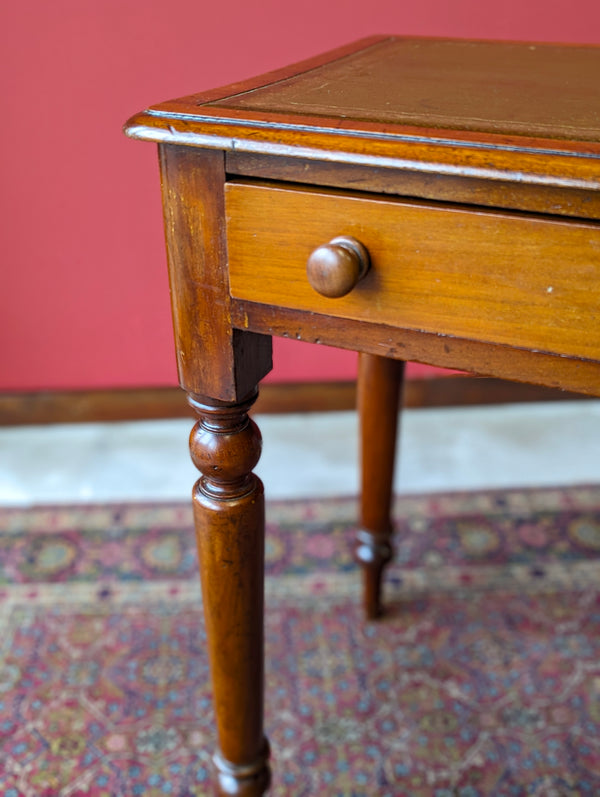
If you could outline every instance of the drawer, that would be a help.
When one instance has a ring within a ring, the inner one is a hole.
[[[584,358],[600,358],[600,327],[597,319],[600,295],[600,226],[596,223],[424,203],[295,187],[238,182],[227,184],[226,197],[228,253],[231,295],[236,298],[274,306],[440,334]],[[370,251],[371,270],[347,296],[327,299],[312,288],[306,276],[306,260],[315,248],[340,235],[355,237]]]

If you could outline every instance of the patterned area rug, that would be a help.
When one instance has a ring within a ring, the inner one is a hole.
[[[272,743],[277,797],[328,795],[398,797],[477,797],[481,795],[599,795],[600,787],[600,488],[582,488],[408,497],[398,502],[397,558],[387,578],[387,614],[380,623],[364,623],[359,606],[359,579],[350,554],[357,505],[351,500],[279,503],[268,506],[267,645],[267,729]],[[209,795],[214,735],[190,509],[180,505],[121,505],[0,510],[0,794],[6,797]]]

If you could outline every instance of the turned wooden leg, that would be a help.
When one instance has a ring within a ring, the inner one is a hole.
[[[269,787],[268,745],[263,732],[263,658],[264,556],[264,502],[262,482],[251,472],[261,453],[261,436],[256,424],[248,418],[247,411],[255,399],[256,395],[239,404],[215,402],[195,397],[189,399],[200,419],[190,435],[190,446],[193,462],[202,474],[194,489],[194,511],[219,747],[214,759],[218,772],[218,794],[257,797],[264,794]]]
[[[392,557],[391,537],[392,533],[391,508],[400,392],[403,382],[404,362],[369,354],[361,354],[359,359],[358,402],[360,422],[361,468],[361,494],[360,527],[357,535],[356,556],[363,568],[364,604],[367,617],[372,620],[381,614],[381,587],[383,570]]]

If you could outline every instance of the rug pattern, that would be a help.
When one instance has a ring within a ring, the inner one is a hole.
[[[272,744],[275,776],[272,794],[279,796],[479,797],[485,795],[600,795],[600,487],[561,489],[407,497],[397,500],[397,556],[387,578],[387,614],[380,623],[364,623],[359,606],[359,578],[350,553],[356,513],[355,500],[274,503],[268,506],[266,647],[267,659],[267,730]],[[215,742],[190,508],[184,505],[0,509],[0,793],[6,797],[157,795],[187,797],[211,794],[211,753]]]

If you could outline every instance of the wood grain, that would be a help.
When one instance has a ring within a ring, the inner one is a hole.
[[[464,370],[484,376],[492,376],[593,395],[600,396],[600,362],[561,356],[435,334],[400,329],[384,324],[344,319],[312,312],[279,308],[252,302],[237,300],[232,305],[232,322],[240,327],[283,337],[366,352],[453,369]]]
[[[331,162],[314,159],[255,154],[235,150],[226,154],[226,170],[232,176],[248,176],[279,181],[287,181],[382,194],[445,201],[505,209],[531,211],[540,213],[594,219],[600,219],[600,192],[544,185],[532,185],[522,181],[490,180],[420,172],[416,169],[397,169]]]
[[[600,225],[524,214],[508,214],[444,205],[429,205],[347,193],[321,192],[249,183],[229,183],[226,190],[230,285],[234,298],[347,319],[381,323],[400,328],[591,359],[600,359]],[[341,298],[329,299],[313,290],[306,275],[306,263],[313,249],[338,235],[351,236],[366,246],[371,258],[371,270],[352,292]]]
[[[255,389],[259,381],[271,368],[271,342],[268,337],[233,330],[231,325],[226,253],[223,191],[225,178],[223,153],[197,150],[182,147],[159,148],[175,344],[180,383],[187,392],[230,401],[244,398]]]

